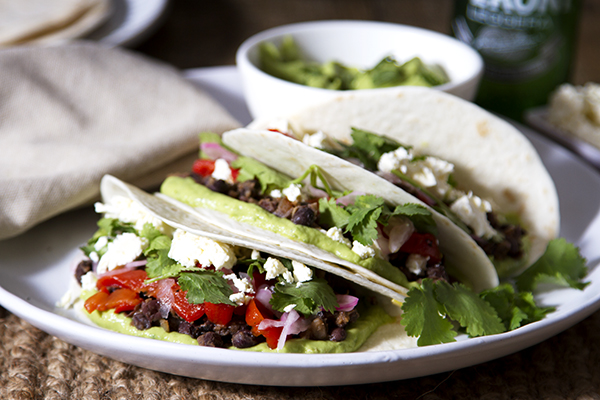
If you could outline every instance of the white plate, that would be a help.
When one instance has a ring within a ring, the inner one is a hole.
[[[600,170],[600,149],[587,142],[572,135],[551,124],[548,120],[548,107],[540,107],[529,110],[525,113],[525,121],[533,128],[547,136],[551,139],[572,151]]]
[[[152,33],[153,28],[157,27],[161,17],[165,11],[168,4],[168,0],[113,0],[113,10],[111,15],[108,20],[90,34],[86,35],[85,39],[96,40],[111,46],[135,46]]]
[[[584,291],[566,289],[549,292],[541,298],[544,304],[557,305],[557,311],[544,320],[504,334],[421,348],[382,352],[330,355],[266,354],[182,345],[128,336],[104,330],[78,320],[74,314],[56,309],[53,305],[67,289],[68,275],[78,247],[95,231],[97,218],[91,209],[83,209],[59,216],[14,239],[0,242],[0,304],[37,327],[70,343],[117,360],[155,370],[186,376],[221,381],[267,385],[304,386],[341,385],[379,382],[423,376],[477,364],[515,352],[542,341],[577,323],[600,307],[600,269],[594,268],[589,275],[591,283]],[[600,176],[591,168],[560,147],[526,128],[522,128],[537,148],[556,182],[561,203],[562,236],[578,245],[593,267],[600,259],[600,220]],[[217,67],[187,71],[187,76],[213,95],[244,123],[250,120],[243,102],[239,77],[234,67]]]

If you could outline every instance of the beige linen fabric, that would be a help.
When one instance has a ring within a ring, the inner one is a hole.
[[[198,133],[202,131],[222,132],[240,125],[215,101],[181,76],[175,69],[122,49],[112,49],[90,42],[79,42],[59,47],[19,47],[0,50],[0,239],[14,236],[55,215],[93,200],[99,195],[99,181],[104,174],[109,173],[129,182],[150,188],[159,184],[169,172],[187,171],[198,150]]]

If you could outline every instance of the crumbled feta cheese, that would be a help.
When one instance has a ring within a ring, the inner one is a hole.
[[[375,256],[376,252],[374,248],[370,246],[366,246],[355,240],[352,245],[352,251],[357,254],[363,259],[371,258]]]
[[[199,236],[177,229],[174,233],[168,257],[176,261],[184,267],[193,267],[198,263],[204,267],[214,266],[217,271],[223,268],[229,269],[234,266],[237,260],[233,246],[204,237]]]
[[[285,195],[290,202],[295,202],[299,200],[301,196],[301,185],[299,184],[293,184],[295,183],[291,184],[286,188],[282,190],[282,194]]]
[[[548,118],[549,122],[558,127],[580,138],[597,147],[600,147],[600,84],[589,82],[582,86],[575,86],[568,84],[563,84],[550,96]]]
[[[268,257],[264,265],[264,268],[266,272],[266,280],[274,279],[283,273],[288,271],[281,261],[276,258]]]
[[[344,236],[341,228],[337,227],[334,226],[325,232],[328,237],[332,239],[349,247],[351,247],[352,246],[351,241]]]
[[[99,251],[105,247],[108,243],[108,237],[104,236],[100,236],[102,237],[99,237],[94,246],[95,251]]]
[[[257,260],[261,258],[261,255],[259,250],[253,249],[250,258],[253,260]]]
[[[303,143],[309,146],[320,149],[323,148],[323,143],[326,138],[325,134],[321,131],[319,131],[313,134],[305,134],[303,138],[302,139]]]
[[[230,300],[240,306],[244,305],[250,302],[250,301],[253,297],[247,295],[243,293],[235,293],[229,296]]]
[[[428,156],[423,160],[416,161],[409,164],[407,175],[419,183],[423,186],[434,190],[439,196],[443,197],[452,187],[447,181],[454,170],[454,165],[450,163],[435,157]]]
[[[122,266],[137,259],[148,246],[148,240],[131,233],[126,232],[117,236],[114,240],[107,245],[107,251],[99,260],[97,269],[97,273],[101,274],[114,269],[118,266]]]
[[[295,281],[300,283],[303,282],[310,281],[313,275],[313,271],[303,263],[293,260],[292,259],[293,274]]]
[[[383,172],[390,172],[393,170],[399,169],[403,173],[405,174],[407,169],[407,164],[412,160],[413,156],[411,152],[407,149],[403,147],[399,147],[399,148],[392,152],[384,153],[380,158],[378,165],[378,169]]]
[[[89,254],[89,258],[94,262],[99,262],[99,256],[97,252],[92,252]]]
[[[277,198],[281,198],[283,196],[281,190],[277,189],[274,189],[269,193],[270,197]]]
[[[432,189],[442,197],[452,188],[448,183],[448,179],[454,170],[454,165],[450,163],[435,157],[428,156],[423,159],[416,159],[412,151],[400,146],[396,151],[386,153],[381,156],[378,165],[378,169],[383,172],[390,172],[394,170],[398,170],[424,187]]]
[[[453,202],[450,208],[465,224],[472,228],[475,234],[476,235],[482,238],[488,239],[494,236],[497,232],[492,227],[487,219],[487,215],[486,214],[492,210],[490,203],[469,192],[468,194],[464,195]]]
[[[249,278],[240,278],[238,277],[234,274],[223,275],[223,277],[228,280],[231,280],[234,285],[238,290],[239,292],[253,294],[254,290],[252,284],[248,279]]]
[[[228,162],[224,159],[219,158],[215,162],[215,167],[213,173],[210,175],[214,178],[219,180],[223,180],[231,183],[233,180],[232,172]]]
[[[413,274],[419,275],[425,268],[429,257],[414,253],[409,255],[406,262],[406,266],[410,272],[415,273]]]
[[[296,306],[296,304],[289,304],[288,306],[284,307],[283,311],[288,313],[292,311]]]
[[[247,294],[253,294],[255,293],[251,283],[247,278],[239,278],[234,274],[230,274],[222,276],[226,279],[231,281],[239,292],[230,295],[229,299],[239,305],[247,304],[251,298],[251,296],[247,296]]]
[[[281,274],[281,275],[286,282],[290,284],[293,283],[294,283],[294,276],[292,272],[286,269],[286,271]]]
[[[58,302],[56,302],[56,307],[64,308],[67,309],[71,307],[79,300],[82,289],[74,278],[70,280],[68,291],[64,293],[64,294]]]
[[[104,213],[106,218],[116,218],[123,222],[134,224],[134,228],[139,231],[141,231],[146,223],[149,223],[161,232],[161,233],[170,234],[172,228],[165,224],[160,219],[153,216],[149,213],[138,203],[133,200],[123,196],[113,196],[108,203],[104,204],[99,202],[95,203],[95,211],[98,213]]]
[[[90,271],[89,271],[81,277],[81,289],[84,291],[91,291],[96,289],[96,284],[98,280],[97,276],[94,272]]]

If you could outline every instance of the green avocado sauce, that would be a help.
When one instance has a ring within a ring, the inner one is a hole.
[[[367,339],[382,325],[394,322],[394,318],[390,316],[379,306],[372,306],[368,308],[363,307],[359,308],[360,319],[348,326],[346,339],[341,342],[334,342],[326,340],[318,340],[296,339],[288,340],[281,350],[272,350],[264,343],[245,349],[238,349],[232,346],[231,349],[261,352],[298,353],[316,354],[321,353],[337,353],[352,352],[358,350]],[[175,332],[167,332],[159,327],[153,327],[146,330],[139,330],[132,325],[132,319],[121,313],[116,313],[112,310],[88,313],[84,311],[92,322],[101,327],[110,330],[133,336],[162,340],[177,343],[193,345],[198,345],[197,340],[187,335]]]
[[[236,221],[254,226],[300,242],[316,246],[337,256],[342,259],[361,266],[372,271],[382,277],[407,288],[411,286],[406,277],[402,272],[387,261],[377,258],[362,259],[348,247],[330,238],[317,229],[295,224],[289,220],[275,216],[256,204],[246,203],[223,194],[214,192],[204,186],[197,183],[191,178],[169,177],[163,182],[160,191],[166,195],[193,207],[215,210],[227,215]]]

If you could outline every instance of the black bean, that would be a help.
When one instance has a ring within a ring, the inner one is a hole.
[[[132,316],[132,325],[139,330],[144,330],[148,329],[152,326],[152,322],[149,320],[147,316],[140,312],[136,313]]]
[[[206,181],[205,186],[209,189],[216,192],[221,193],[226,193],[230,190],[231,186],[230,184],[225,181],[220,179],[216,179],[211,177],[211,178]]]
[[[207,332],[198,337],[198,340],[199,345],[203,346],[212,347],[223,347],[224,345],[221,336],[213,332]]]
[[[310,207],[306,206],[297,206],[292,216],[291,221],[297,225],[312,226],[315,221],[316,217],[315,213]]]
[[[310,334],[310,339],[319,340],[325,340],[327,337],[327,333],[328,329],[325,320],[319,317],[315,317],[317,318],[313,319],[309,328]]]
[[[331,341],[340,342],[346,339],[347,334],[345,329],[343,328],[338,327],[333,330],[329,338]]]
[[[233,334],[232,339],[232,345],[238,348],[246,348],[251,347],[259,343],[259,339],[253,335],[250,331],[244,330],[240,330]]]
[[[75,272],[75,277],[78,283],[81,285],[81,279],[83,275],[92,270],[92,261],[88,259],[84,260],[82,260],[77,266]]]
[[[160,302],[155,299],[148,299],[141,304],[141,312],[146,315],[149,320],[153,322],[158,321],[162,318],[160,311]]]
[[[351,323],[357,320],[359,316],[358,312],[355,310],[351,310],[353,311],[345,312],[338,312],[336,313],[335,324],[337,327],[344,327],[350,323]]]
[[[199,328],[196,326],[186,321],[181,321],[178,328],[178,332],[184,334],[191,336],[193,338],[197,338],[199,337],[201,332]]]

